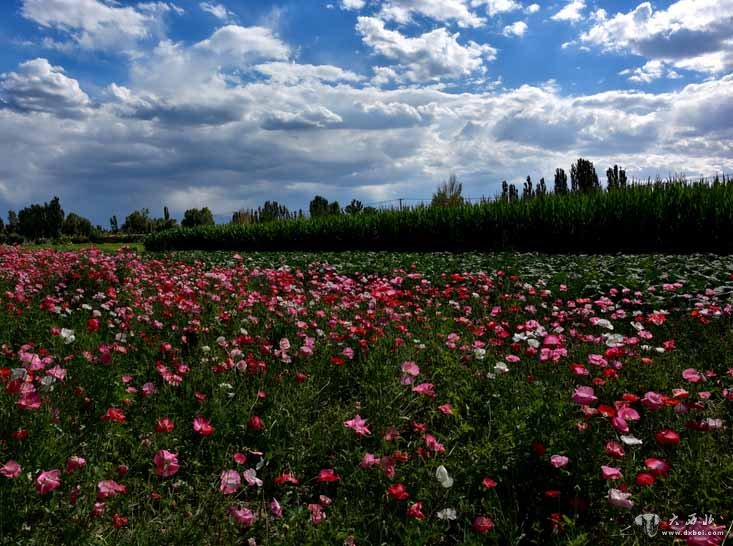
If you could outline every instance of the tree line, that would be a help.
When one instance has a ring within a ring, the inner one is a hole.
[[[119,236],[147,235],[178,227],[178,221],[170,215],[168,207],[163,207],[163,217],[154,217],[147,207],[133,211],[124,218],[124,222],[120,226],[116,215],[110,218],[108,229],[98,225],[94,226],[90,220],[72,212],[66,215],[57,196],[43,204],[33,204],[16,212],[12,210],[8,212],[6,224],[0,217],[0,242],[15,242],[64,239],[86,241]],[[535,184],[529,175],[520,187],[503,181],[498,199],[507,201],[540,198],[551,192],[558,195],[604,191],[593,162],[580,157],[570,168],[569,174],[562,168],[556,169],[551,189],[543,177]],[[302,209],[295,211],[273,200],[269,200],[256,209],[242,209],[233,213],[230,223],[234,225],[247,225],[298,219],[307,216]],[[375,214],[379,210],[354,199],[343,209],[338,201],[331,201],[317,194],[309,203],[308,214],[310,218],[344,215]],[[430,207],[454,207],[464,205],[466,201],[462,194],[464,188],[453,173],[447,181],[440,184],[431,199]],[[186,209],[180,223],[181,228],[215,225],[214,215],[208,207]],[[609,192],[622,191],[631,185],[624,169],[616,165],[607,169],[605,190]]]

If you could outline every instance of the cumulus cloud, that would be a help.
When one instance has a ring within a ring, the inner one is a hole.
[[[67,34],[73,44],[84,49],[104,49],[117,50],[134,48],[140,41],[163,35],[163,18],[167,13],[174,12],[180,13],[180,9],[173,4],[165,2],[154,2],[140,3],[135,6],[121,6],[116,3],[105,3],[98,0],[22,0],[21,15],[43,27],[55,29]],[[64,47],[63,43],[56,46]]]
[[[196,44],[193,49],[230,62],[239,63],[265,59],[287,59],[291,53],[289,47],[273,34],[271,29],[264,27],[244,27],[236,25],[227,25],[213,32],[211,37]]]
[[[502,33],[506,36],[512,36],[523,37],[526,32],[528,28],[528,24],[522,21],[518,21],[514,23],[506,26],[505,26]]]
[[[266,130],[291,130],[314,129],[324,128],[328,126],[338,124],[343,121],[341,117],[334,113],[324,106],[307,106],[304,111],[294,112],[290,112],[274,111],[266,115],[261,127]]]
[[[580,21],[583,17],[583,12],[586,6],[585,0],[570,0],[562,9],[551,17],[552,20],[561,21],[566,21],[575,22]]]
[[[412,21],[415,15],[420,15],[444,23],[454,24],[464,28],[474,28],[484,26],[488,20],[480,14],[480,9],[491,17],[501,14],[521,9],[522,5],[514,0],[384,0],[378,16],[383,20],[406,24]]]
[[[364,43],[371,47],[374,52],[396,63],[402,78],[414,82],[421,82],[466,76],[476,72],[483,74],[486,70],[484,62],[495,59],[496,50],[488,44],[479,44],[470,40],[465,46],[458,43],[459,33],[451,34],[444,28],[439,28],[416,37],[408,37],[395,30],[386,29],[383,21],[373,17],[358,17],[357,30],[362,36]]]
[[[355,82],[362,81],[364,77],[353,72],[342,68],[330,65],[322,65],[300,64],[293,62],[270,62],[255,66],[256,71],[268,77],[274,81],[291,84],[309,80],[316,80],[326,82]]]
[[[666,9],[654,11],[651,2],[643,2],[630,12],[617,14],[604,19],[581,35],[580,40],[586,44],[598,46],[605,51],[628,52],[653,60],[671,63],[674,67],[706,73],[723,73],[733,69],[733,40],[729,31],[733,23],[733,0],[677,0]]]
[[[206,12],[219,19],[223,21],[227,21],[234,18],[234,14],[227,8],[224,5],[211,2],[200,2],[199,7],[202,11]]]
[[[63,68],[51,65],[47,59],[39,58],[22,63],[17,71],[0,75],[0,106],[20,112],[40,112],[53,114],[60,117],[82,117],[90,112],[91,102],[88,96],[80,87],[78,81],[65,75]]]
[[[454,22],[462,27],[478,27],[484,24],[485,20],[472,11],[464,0],[388,0],[383,4],[380,14],[380,18],[387,21],[394,21],[401,24],[405,24],[411,21],[412,17],[417,14],[442,22]]]
[[[366,4],[366,0],[341,0],[340,3],[341,8],[345,10],[360,10],[364,8]]]
[[[521,9],[522,4],[514,0],[471,0],[471,7],[486,6],[487,13],[492,17],[496,15]]]
[[[657,60],[653,60],[646,63],[641,67],[633,69],[625,69],[618,73],[621,75],[628,76],[629,81],[637,83],[650,83],[658,79],[665,77],[671,79],[676,79],[681,77],[676,71],[669,69],[664,61]]]

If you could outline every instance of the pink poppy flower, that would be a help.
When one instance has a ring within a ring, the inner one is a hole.
[[[371,434],[371,433],[366,424],[367,420],[362,418],[358,415],[350,420],[344,421],[344,426],[353,430],[356,436],[367,436]]]
[[[193,422],[193,430],[203,436],[209,436],[214,433],[215,428],[211,424],[211,419],[206,419],[200,416],[196,416]]]
[[[439,406],[438,407],[438,408],[443,414],[448,415],[453,415],[453,409],[451,405],[452,404],[444,404]]]
[[[423,383],[418,385],[412,389],[412,391],[422,395],[433,398],[437,395],[434,391],[435,385],[430,383]]]
[[[262,420],[259,416],[255,415],[250,418],[248,425],[248,429],[256,431],[260,431],[264,429],[264,424]]]
[[[28,410],[32,410],[39,409],[41,405],[42,400],[40,394],[34,391],[27,392],[23,392],[17,402],[17,404],[21,409]]]
[[[441,454],[445,452],[445,446],[439,442],[433,435],[429,434],[425,434],[424,438],[427,448],[433,452]]]
[[[687,381],[693,383],[697,383],[704,380],[704,378],[700,372],[692,368],[687,368],[682,373],[682,377]]]
[[[617,507],[622,508],[630,509],[634,507],[634,502],[630,500],[631,494],[622,491],[618,489],[610,489],[608,493],[608,499],[610,504]]]
[[[359,465],[362,468],[367,469],[379,464],[381,459],[377,456],[370,453],[365,453]]]
[[[645,466],[649,469],[652,474],[658,477],[667,475],[670,469],[670,465],[665,461],[661,459],[655,458],[647,458],[644,462]]]
[[[401,371],[405,374],[415,377],[420,374],[420,367],[414,362],[408,361],[401,364]]]
[[[256,476],[256,469],[251,468],[244,471],[242,475],[247,483],[251,487],[260,487],[263,485],[263,481]]]
[[[484,534],[493,529],[494,527],[494,522],[490,518],[483,516],[477,516],[472,523],[472,527],[475,532],[479,534]]]
[[[657,479],[650,473],[642,472],[638,473],[635,479],[635,483],[640,486],[651,486]]]
[[[269,504],[270,511],[272,515],[276,518],[282,518],[283,514],[283,510],[277,499],[273,498]]]
[[[16,461],[12,460],[8,460],[4,465],[0,466],[0,475],[10,479],[17,478],[21,473],[22,469],[20,465]]]
[[[129,520],[129,518],[116,513],[116,514],[113,515],[112,520],[113,526],[118,529],[128,524]]]
[[[630,429],[629,428],[627,421],[617,415],[611,418],[611,422],[612,426],[618,431],[623,434],[628,433]]]
[[[55,469],[53,470],[41,472],[35,481],[35,485],[38,492],[43,495],[53,491],[59,487],[60,487],[61,483],[60,477],[61,471]]]
[[[488,489],[491,489],[497,486],[497,482],[491,478],[489,477],[485,477],[481,482],[484,487]]]
[[[337,475],[333,469],[321,469],[318,476],[316,478],[318,482],[323,483],[335,482],[340,480],[340,476]]]
[[[565,456],[559,455],[552,455],[550,459],[551,464],[556,468],[564,468],[569,462],[569,458]]]
[[[623,477],[620,469],[616,467],[613,467],[602,465],[601,468],[603,478],[607,480],[615,480],[620,479]]]
[[[589,405],[594,403],[598,401],[598,398],[594,394],[594,389],[591,387],[585,386],[581,386],[576,388],[572,398],[574,402],[580,405]]]
[[[643,406],[649,409],[655,410],[660,408],[664,406],[664,400],[661,394],[651,391],[650,391],[645,394],[641,400]]]
[[[72,474],[75,470],[83,468],[86,464],[86,460],[84,458],[74,455],[67,460],[66,468],[65,470],[67,474]]]
[[[166,450],[159,450],[156,454],[153,459],[156,469],[156,474],[161,477],[169,477],[174,475],[179,471],[180,467],[178,463],[178,459],[177,454],[175,454]]]
[[[292,473],[287,472],[277,477],[273,480],[277,485],[281,485],[287,483],[294,485],[299,485],[299,480]]]
[[[220,493],[227,495],[234,494],[241,487],[241,479],[238,471],[234,470],[226,470],[221,473],[220,480]]]
[[[607,441],[604,451],[611,457],[615,459],[620,459],[625,455],[625,451],[622,445],[615,441]]]
[[[663,445],[673,446],[680,444],[680,435],[675,431],[671,429],[664,429],[658,432],[655,436],[657,442]]]
[[[409,493],[406,487],[403,483],[397,483],[389,486],[387,489],[388,495],[394,499],[394,500],[401,501],[405,500],[409,497]]]
[[[246,455],[240,452],[238,452],[233,455],[233,458],[234,462],[241,465],[246,464],[247,459]]]
[[[407,510],[407,516],[411,518],[422,520],[426,519],[426,515],[421,511],[423,503],[421,502],[417,502],[410,504]]]
[[[118,483],[113,480],[104,480],[99,482],[97,486],[98,489],[97,498],[101,500],[116,496],[118,494],[127,494],[127,487]]]
[[[308,504],[308,507],[307,507],[311,514],[311,521],[314,526],[316,526],[323,522],[326,518],[325,512],[320,504],[312,503],[314,504]]]
[[[632,408],[628,407],[621,407],[617,413],[618,417],[626,421],[636,421],[640,419],[640,416],[638,412]]]
[[[175,427],[174,423],[171,419],[167,417],[162,418],[157,420],[155,428],[156,432],[161,433],[168,433],[173,431]]]
[[[120,408],[108,408],[103,416],[102,414],[101,420],[107,422],[113,422],[117,423],[122,424],[126,422],[126,417]]]
[[[256,519],[255,513],[250,510],[246,508],[240,508],[232,505],[229,509],[230,516],[233,518],[236,523],[244,527],[251,527],[255,523]]]

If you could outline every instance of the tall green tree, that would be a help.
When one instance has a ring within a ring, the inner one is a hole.
[[[181,226],[188,228],[198,226],[214,225],[215,223],[212,213],[208,207],[205,207],[200,209],[192,208],[194,209],[189,209],[184,212],[184,216],[181,222]]]
[[[286,220],[290,218],[290,212],[288,208],[280,204],[276,201],[266,201],[263,206],[259,210],[259,222],[269,222],[282,220]]]
[[[625,170],[618,167],[618,165],[614,165],[613,168],[609,168],[606,172],[607,180],[607,190],[610,191],[622,190],[626,188],[627,184],[627,178]]]
[[[344,212],[351,215],[358,214],[362,212],[364,208],[362,202],[354,198],[350,203],[350,204],[345,207]]]
[[[325,216],[330,213],[329,208],[329,203],[327,199],[321,196],[317,195],[311,201],[309,205],[309,213],[312,218],[315,218],[321,216]]]
[[[447,181],[440,184],[432,197],[431,206],[440,207],[454,207],[461,206],[464,202],[462,194],[463,186],[458,180],[456,175],[452,173]]]
[[[596,191],[601,189],[600,183],[594,166],[592,162],[583,158],[579,158],[576,163],[571,166],[571,191],[585,193]]]
[[[121,228],[122,232],[133,234],[140,234],[149,233],[152,231],[153,223],[152,218],[151,220],[149,209],[145,208],[131,212],[126,218]]]
[[[564,169],[559,168],[555,170],[554,182],[554,186],[553,190],[555,194],[560,195],[564,195],[569,192],[568,181],[567,175]]]
[[[94,230],[92,223],[87,219],[73,212],[68,214],[64,220],[61,231],[65,235],[76,237],[90,237]]]
[[[17,220],[17,232],[27,239],[50,238],[58,238],[61,232],[61,228],[64,220],[64,212],[62,208],[58,197],[54,197],[51,201],[42,205],[38,204],[33,204],[23,209],[18,213]]]

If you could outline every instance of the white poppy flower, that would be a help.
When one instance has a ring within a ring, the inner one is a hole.
[[[447,469],[441,464],[436,470],[436,478],[444,488],[451,488],[454,482],[452,478],[448,474]]]

